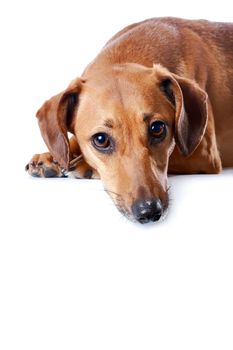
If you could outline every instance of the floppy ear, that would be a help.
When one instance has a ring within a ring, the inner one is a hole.
[[[81,79],[77,79],[63,92],[53,97],[49,100],[44,103],[37,113],[38,121],[42,136],[49,150],[52,155],[59,163],[63,168],[68,169],[70,160],[70,149],[68,137],[67,132],[73,132],[73,117],[75,113],[76,108],[78,104],[78,98],[81,88],[82,83]]]
[[[174,106],[176,111],[175,120],[175,140],[180,151],[187,156],[194,152],[204,135],[207,123],[208,113],[207,102],[208,96],[205,91],[201,89],[195,81],[187,79],[171,73],[162,67],[157,65],[153,67],[159,79],[159,84],[160,88],[167,98]]]

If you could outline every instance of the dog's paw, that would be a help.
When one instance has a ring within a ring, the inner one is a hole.
[[[54,160],[50,153],[46,152],[48,153],[37,154],[33,156],[30,162],[26,165],[25,169],[31,176],[38,177],[47,177],[45,178],[54,177],[62,177],[66,176],[64,169],[62,169],[56,160]]]
[[[70,177],[82,179],[98,179],[100,178],[98,172],[87,164],[82,155],[78,155],[80,156],[76,157],[72,160],[71,160],[69,168],[68,175]]]

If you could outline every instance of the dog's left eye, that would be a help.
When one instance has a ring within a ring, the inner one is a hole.
[[[112,146],[112,142],[109,136],[105,133],[98,133],[94,135],[93,135],[92,139],[92,143],[95,148],[100,151],[107,152],[111,152],[113,147]]]
[[[162,121],[156,121],[152,122],[149,128],[149,133],[151,137],[152,137],[154,141],[158,142],[162,141],[165,138],[166,134],[166,126],[164,122]]]

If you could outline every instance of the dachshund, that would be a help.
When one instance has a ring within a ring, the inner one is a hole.
[[[110,39],[97,56],[87,67],[80,78],[74,79],[65,90],[45,102],[37,113],[40,130],[49,152],[35,155],[25,168],[32,176],[49,177],[61,177],[69,175],[79,178],[101,178],[107,191],[120,211],[131,220],[141,223],[158,221],[167,210],[169,201],[167,174],[196,174],[200,173],[213,174],[220,173],[223,167],[233,167],[233,23],[217,23],[204,20],[189,20],[167,17],[169,18],[153,18],[126,27]],[[72,134],[70,139],[68,133]]]

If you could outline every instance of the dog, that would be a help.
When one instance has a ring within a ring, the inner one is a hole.
[[[30,175],[45,177],[61,177],[70,174],[77,178],[101,178],[107,191],[120,211],[131,220],[143,223],[158,221],[167,210],[169,201],[167,177],[167,173],[180,174],[193,174],[198,173],[217,174],[225,167],[233,167],[233,23],[216,23],[203,20],[189,20],[167,17],[169,18],[153,18],[126,27],[110,39],[97,56],[87,67],[80,78],[74,79],[65,90],[44,103],[37,113],[40,130],[49,152],[35,155],[26,167]],[[69,140],[68,132],[74,135]]]

